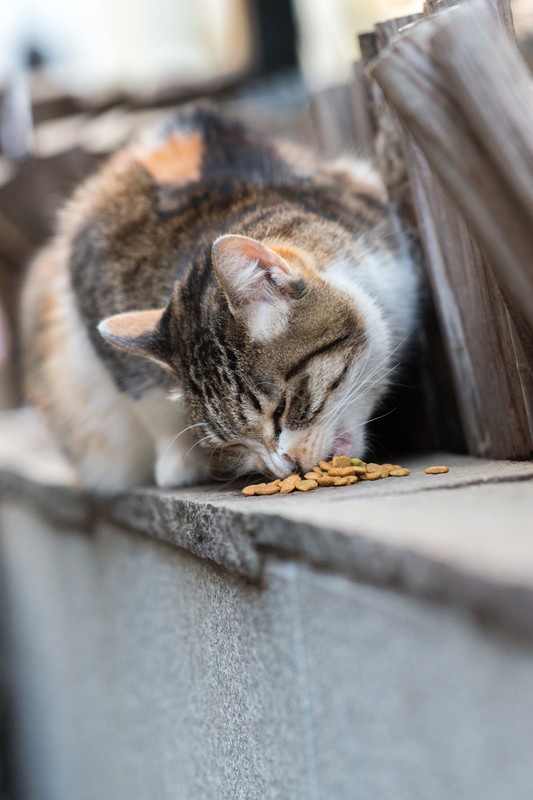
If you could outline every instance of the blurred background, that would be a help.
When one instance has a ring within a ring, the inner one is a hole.
[[[0,39],[0,79],[4,85],[29,64],[43,64],[50,82],[60,89],[85,98],[103,93],[122,92],[142,94],[204,81],[220,81],[255,70],[294,65],[297,51],[306,79],[316,86],[347,79],[354,54],[354,31],[365,30],[376,21],[422,10],[420,0],[299,0],[289,1],[231,0],[137,0],[133,4],[120,0],[94,0],[90,5],[62,0],[22,0],[16,3],[3,3]]]

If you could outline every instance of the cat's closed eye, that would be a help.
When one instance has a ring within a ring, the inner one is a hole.
[[[286,407],[286,400],[285,395],[281,400],[273,413],[272,418],[274,429],[274,434],[277,440],[281,433],[281,419],[285,411]]]

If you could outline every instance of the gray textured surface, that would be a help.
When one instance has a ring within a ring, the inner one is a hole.
[[[26,800],[321,800],[478,800],[530,800],[533,775],[530,745],[533,738],[533,677],[531,645],[477,625],[469,615],[313,569],[298,562],[266,559],[264,587],[255,586],[187,553],[105,523],[96,524],[90,536],[71,529],[62,533],[17,503],[4,501],[1,515],[3,560],[17,637],[13,663],[21,714],[19,742]]]
[[[76,488],[75,476],[30,415],[18,412],[0,417],[0,494],[31,504],[60,526],[82,525],[90,530],[101,516],[129,528],[186,549],[253,580],[261,580],[265,555],[273,552],[321,566],[374,585],[399,587],[408,594],[462,606],[520,632],[533,633],[533,462],[497,462],[445,454],[434,454],[407,461],[413,472],[409,477],[362,483],[350,487],[322,489],[308,494],[244,498],[237,487],[204,486],[170,492],[147,487],[109,501],[97,501]],[[449,474],[429,476],[422,471],[427,464],[444,463],[450,466]]]

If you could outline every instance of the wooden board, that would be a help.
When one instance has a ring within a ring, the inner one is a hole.
[[[499,56],[495,55],[493,37],[491,53],[478,46],[478,34],[484,24],[491,25],[479,9],[456,8],[422,21],[392,43],[370,69],[409,134],[405,139],[416,210],[436,302],[444,333],[470,453],[498,458],[528,458],[533,452],[531,369],[532,348],[524,319],[533,306],[527,295],[531,275],[529,253],[533,221],[528,230],[521,226],[529,213],[524,197],[519,197],[511,175],[503,179],[511,161],[518,170],[523,166],[510,152],[504,169],[499,157],[508,132],[500,117],[507,118],[505,107],[496,90]],[[486,103],[491,99],[491,135],[483,136],[489,121],[477,110],[476,123],[471,123],[473,99],[479,89]],[[463,61],[443,52],[453,41],[462,43],[461,58],[469,51],[477,66],[466,74]],[[521,278],[521,300],[508,307],[513,297],[508,284],[515,272]],[[498,252],[502,275],[500,281],[486,255],[488,251],[492,257]],[[442,68],[452,60],[456,83]],[[438,59],[433,46],[438,31],[441,36]],[[502,35],[500,45],[508,57],[509,45]],[[464,12],[474,15],[469,26],[464,23]],[[516,271],[509,270],[511,253],[515,256]],[[454,93],[454,86],[463,99],[461,106]],[[484,252],[470,231],[475,230]],[[498,241],[489,251],[487,242]],[[485,149],[485,141],[490,141],[492,149]],[[518,91],[516,80],[511,95]]]

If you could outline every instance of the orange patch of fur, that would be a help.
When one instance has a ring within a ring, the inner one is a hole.
[[[318,274],[311,262],[309,255],[302,250],[294,246],[285,244],[268,243],[269,248],[282,257],[296,271],[305,277],[311,280],[319,281],[320,279]]]
[[[146,310],[134,312],[128,312],[111,317],[106,320],[103,327],[103,332],[111,336],[125,339],[134,338],[153,330],[161,318],[164,308],[160,309]]]
[[[26,287],[23,308],[27,329],[35,322],[39,326],[35,331],[27,330],[26,349],[34,364],[26,373],[25,387],[28,398],[32,404],[57,420],[60,429],[69,427],[73,409],[89,414],[92,399],[72,373],[73,354],[71,346],[75,331],[71,330],[68,320],[69,315],[68,304],[74,302],[69,291],[69,284],[64,255],[57,244],[48,247],[33,262]],[[80,455],[89,447],[95,451],[105,451],[106,441],[102,434],[92,431],[88,436],[81,427],[75,427],[75,433],[71,432],[69,444],[72,451]]]
[[[28,390],[32,402],[39,407],[46,408],[53,400],[51,390],[55,389],[59,394],[69,378],[69,365],[65,357],[67,338],[72,333],[65,324],[63,275],[65,268],[58,248],[51,246],[38,256],[31,267],[25,290],[24,316],[31,325],[37,323],[35,330],[28,332],[27,350],[33,350],[34,368],[28,375],[30,379]],[[70,402],[74,402],[73,398],[69,397]]]
[[[137,155],[137,159],[148,172],[160,183],[169,183],[181,185],[199,179],[201,172],[201,165],[203,150],[202,136],[197,131],[185,136],[176,133],[160,147],[145,153]]]

